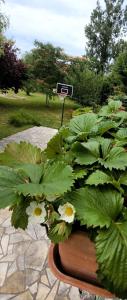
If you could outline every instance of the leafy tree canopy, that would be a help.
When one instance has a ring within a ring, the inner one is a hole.
[[[92,69],[91,71],[91,66],[89,62],[85,59],[81,61],[79,60],[75,60],[73,61],[68,69],[68,71],[66,77],[66,82],[73,85],[74,87],[74,93],[73,95],[75,99],[78,99],[81,104],[86,105],[94,105],[92,104],[97,103],[100,101],[100,97],[102,86],[103,81],[101,75],[97,75]]]
[[[5,40],[3,43],[3,52],[0,57],[0,68],[1,72],[0,81],[0,88],[2,89],[6,89],[13,88],[16,93],[18,92],[18,89],[22,87],[22,81],[26,79],[27,79],[27,69],[24,63],[18,58],[17,53],[18,49],[16,48],[15,47],[13,42]]]
[[[1,8],[1,3],[5,2],[2,0],[0,0],[0,33],[1,35],[6,28],[7,28],[8,24],[8,18],[2,13]]]
[[[43,80],[43,86],[46,88],[50,88],[48,89],[55,87],[57,82],[63,80],[64,75],[64,71],[61,67],[63,63],[64,54],[62,49],[59,47],[55,47],[51,44],[49,43],[45,44],[41,42],[37,41],[35,41],[34,46],[35,44],[35,48],[29,53],[26,53],[24,60],[29,66],[31,69],[32,74],[33,74],[36,79]]]
[[[3,36],[4,31],[8,26],[8,22],[9,24],[8,19],[2,12],[1,9],[1,4],[5,1],[1,0],[0,1],[0,57],[3,52],[3,43],[5,39],[4,34]]]
[[[122,42],[121,38],[124,33],[126,33],[127,25],[127,6],[124,8],[124,0],[104,0],[105,4],[105,8],[103,10],[98,0],[97,5],[93,11],[91,15],[90,25],[89,23],[85,28],[85,34],[88,40],[87,44],[86,53],[92,60],[95,65],[95,69],[99,72],[105,72],[111,60],[117,56],[120,46]]]

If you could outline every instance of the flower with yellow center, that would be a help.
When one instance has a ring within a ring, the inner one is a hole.
[[[45,220],[46,215],[46,211],[44,203],[37,203],[36,201],[32,201],[34,202],[31,202],[29,206],[27,207],[26,212],[29,217],[29,222],[36,224],[39,223],[43,223]]]
[[[68,202],[67,203],[62,206],[62,205],[59,206],[58,211],[61,216],[60,215],[60,219],[66,221],[68,223],[72,223],[74,221],[75,215],[75,209],[73,205]]]

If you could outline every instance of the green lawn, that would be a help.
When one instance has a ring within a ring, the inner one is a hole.
[[[14,95],[11,91],[7,96],[1,96],[0,94],[0,139],[33,126],[35,125],[27,125],[19,127],[15,127],[15,126],[9,124],[9,118],[13,115],[20,111],[20,110],[28,113],[29,112],[32,116],[37,117],[41,123],[42,127],[43,126],[54,128],[60,128],[61,114],[62,103],[56,96],[55,100],[50,102],[50,107],[46,107],[45,102],[45,95],[37,93],[33,94],[30,96],[26,96],[24,92],[20,92],[18,95]],[[65,105],[64,124],[67,124],[72,115],[73,110],[79,107],[79,105],[71,100],[67,99],[66,97]]]

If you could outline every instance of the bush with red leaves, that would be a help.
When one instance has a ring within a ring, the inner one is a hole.
[[[11,42],[6,41],[3,45],[3,53],[0,57],[0,89],[4,90],[8,90],[10,88],[14,89],[15,93],[18,93],[18,91],[23,85],[23,81],[27,80],[28,77],[27,72],[27,66],[23,63],[21,59],[19,59],[17,55],[18,49],[16,48],[15,47],[13,43]]]

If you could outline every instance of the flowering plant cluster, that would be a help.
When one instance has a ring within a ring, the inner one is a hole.
[[[99,268],[98,273],[99,278],[106,288],[115,293],[122,298],[126,297],[127,291],[127,282],[126,278],[127,270],[127,165],[127,153],[126,149],[127,145],[127,112],[121,110],[122,104],[120,101],[113,101],[111,100],[108,105],[104,106],[98,114],[90,113],[83,114],[75,117],[71,120],[67,127],[62,127],[56,135],[51,140],[44,151],[30,144],[23,142],[19,144],[13,143],[8,145],[0,155],[0,209],[9,206],[12,211],[12,224],[15,228],[19,227],[23,229],[27,228],[28,222],[37,223],[47,226],[49,238],[54,242],[58,243],[68,238],[72,231],[79,226],[92,235],[93,240],[96,248],[96,256]]]

